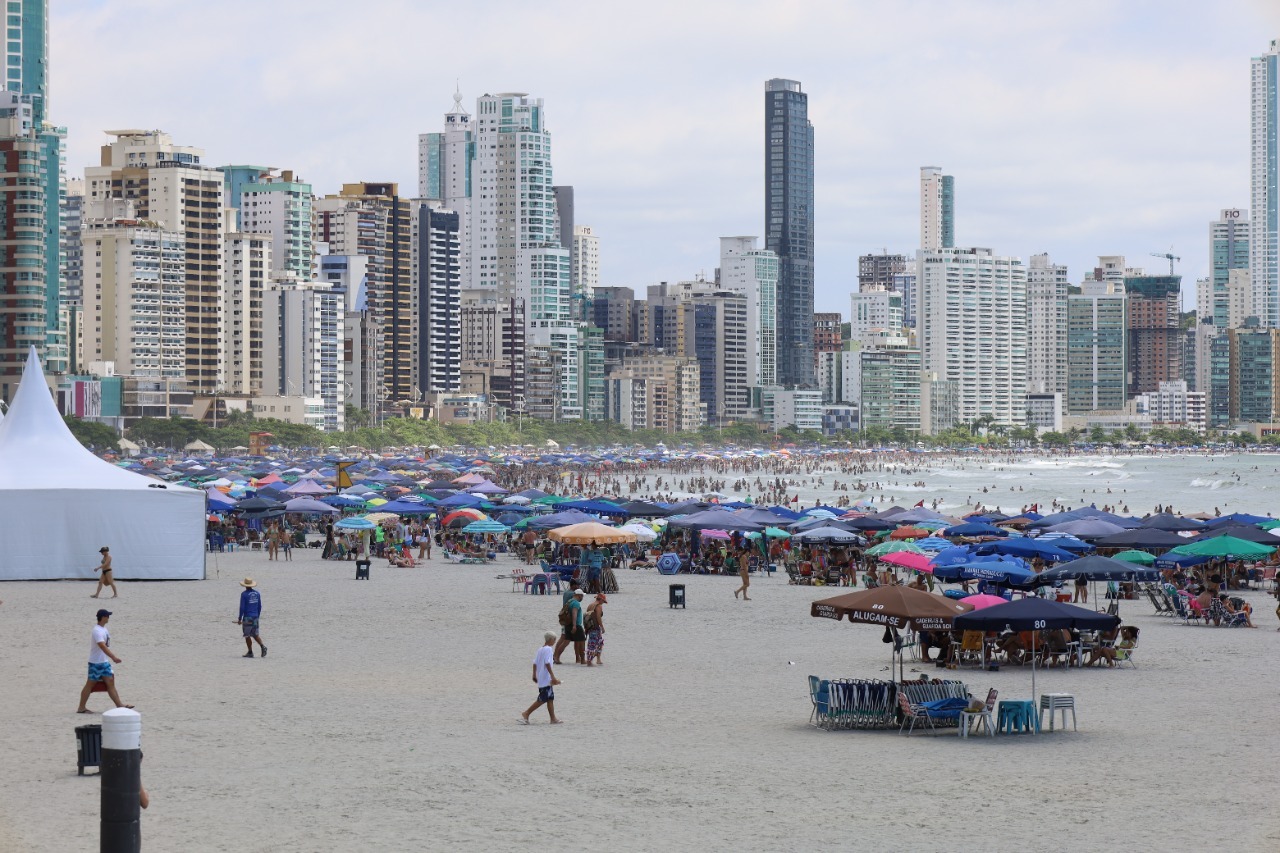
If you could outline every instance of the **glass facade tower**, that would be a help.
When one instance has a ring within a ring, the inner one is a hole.
[[[817,386],[813,346],[814,280],[814,130],[808,118],[808,102],[799,82],[785,79],[771,79],[765,83],[765,137],[766,249],[775,253],[779,261],[777,292],[777,382],[784,386],[811,388]]]

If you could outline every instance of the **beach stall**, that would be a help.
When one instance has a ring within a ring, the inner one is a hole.
[[[108,546],[114,559],[114,574],[118,580],[204,579],[205,573],[205,493],[201,490],[156,480],[103,461],[82,446],[70,432],[54,404],[33,348],[8,414],[0,423],[0,514],[5,520],[0,579],[92,579],[100,547]]]
[[[906,642],[902,631],[949,631],[956,618],[971,611],[971,605],[905,586],[884,586],[845,594],[811,602],[811,616],[883,627],[885,643],[892,645],[891,669],[896,661],[899,672],[899,681],[852,679],[825,679],[810,675],[811,699],[814,705],[813,721],[825,728],[883,729],[900,726],[900,692],[912,706],[934,702],[943,703],[967,698],[967,687],[960,681],[904,681],[902,655]],[[958,713],[953,716],[934,715],[933,721],[956,724]]]

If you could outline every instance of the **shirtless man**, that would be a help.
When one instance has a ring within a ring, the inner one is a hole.
[[[118,591],[114,583],[112,572],[112,559],[107,546],[103,546],[100,550],[101,558],[101,563],[99,567],[95,567],[94,571],[101,573],[95,593],[91,597],[97,599],[104,586],[109,586],[113,592],[112,598],[118,597]]]

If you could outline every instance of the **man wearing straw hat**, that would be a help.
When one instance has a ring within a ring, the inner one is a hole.
[[[259,624],[261,608],[261,601],[260,594],[256,588],[256,582],[251,578],[245,578],[240,585],[244,588],[240,597],[240,607],[236,624],[242,625],[243,635],[247,648],[246,654],[242,657],[253,658],[253,642],[255,639],[260,647],[261,655],[265,659],[268,650],[259,634]]]

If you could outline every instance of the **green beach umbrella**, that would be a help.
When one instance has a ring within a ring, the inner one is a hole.
[[[1228,535],[1208,539],[1173,548],[1172,552],[1177,554],[1219,557],[1259,557],[1269,555],[1275,551],[1274,547],[1251,542]]]
[[[1150,566],[1154,564],[1155,560],[1154,556],[1146,552],[1138,550],[1126,550],[1114,555],[1113,559],[1145,566]]]
[[[888,541],[870,548],[866,551],[866,555],[876,557],[891,553],[903,551],[922,554],[926,552],[914,544],[902,541]]]
[[[762,534],[768,538],[774,539],[783,538],[789,538],[792,534],[774,527],[766,527]],[[752,532],[747,534],[747,538],[752,539],[757,539],[761,536],[761,532]]]

